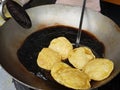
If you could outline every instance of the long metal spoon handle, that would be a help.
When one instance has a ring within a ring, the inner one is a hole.
[[[85,8],[86,4],[86,0],[83,0],[82,8],[80,20],[79,27],[76,40],[76,47],[79,47],[80,43],[81,35],[82,26],[84,13]]]

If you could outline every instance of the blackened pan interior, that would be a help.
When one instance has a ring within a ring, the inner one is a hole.
[[[51,40],[58,37],[63,36],[67,38],[71,43],[75,43],[76,39],[77,31],[78,29],[72,27],[66,26],[54,26],[46,28],[45,28],[41,30],[39,30],[36,32],[27,37],[27,38],[19,49],[17,53],[18,57],[20,61],[26,68],[26,69],[34,74],[39,77],[50,82],[55,82],[50,80],[52,80],[50,75],[49,72],[50,71],[47,71],[38,67],[37,62],[36,62],[38,54],[41,50],[42,48],[50,46],[49,45]],[[81,39],[81,45],[84,45],[91,48],[93,51],[93,52],[96,56],[97,57],[104,57],[104,52],[105,48],[104,46],[95,36],[88,32],[84,30],[82,30]]]

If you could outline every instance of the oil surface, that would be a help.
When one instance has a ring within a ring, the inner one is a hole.
[[[51,27],[45,28],[34,33],[27,37],[27,38],[19,49],[17,53],[19,59],[21,63],[25,66],[27,70],[31,72],[37,76],[45,80],[47,80],[51,82],[51,81],[54,82],[51,77],[49,71],[47,71],[38,67],[37,63],[36,59],[37,60],[38,53],[40,52],[42,48],[50,46],[49,45],[51,40],[57,37],[63,36],[67,38],[71,43],[75,43],[77,34],[77,31],[78,29],[72,27],[64,26],[53,26]],[[87,47],[91,48],[91,49],[96,56],[97,57],[104,57],[104,52],[105,48],[103,44],[92,34],[86,31],[82,30],[81,39],[81,45],[87,46]]]

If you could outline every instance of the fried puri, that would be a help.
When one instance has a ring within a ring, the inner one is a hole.
[[[85,66],[84,71],[87,75],[88,74],[91,79],[96,81],[100,81],[106,79],[111,73],[114,67],[114,66],[113,62],[107,59],[101,58],[97,58],[91,61]]]
[[[60,37],[53,39],[50,43],[49,48],[50,48],[57,52],[62,56],[62,60],[64,60],[68,58],[69,54],[69,53],[73,48],[73,47],[69,40],[64,37]]]
[[[69,40],[68,40],[64,37],[60,37],[53,39],[50,43],[50,44],[48,48],[43,48],[40,52],[38,56],[37,61],[38,66],[47,70],[48,70],[52,71],[50,73],[54,80],[60,84],[66,86],[66,87],[78,90],[79,89],[90,89],[91,85],[90,84],[90,80],[99,81],[103,80],[109,76],[113,70],[114,66],[113,62],[107,59],[103,58],[95,58],[95,56],[91,50],[87,47],[81,47],[73,49],[73,47]],[[69,61],[75,68],[74,68],[63,62],[62,61],[62,60],[66,60],[67,58]]]
[[[92,53],[91,49],[90,49],[87,47],[78,47],[80,48],[75,48],[70,54],[70,55],[68,59],[71,64],[76,68],[80,69],[84,69],[82,68],[90,61],[95,58],[94,54]]]
[[[91,87],[90,84],[90,79],[87,74],[77,69],[73,68],[72,68],[66,64],[61,62],[62,63],[58,63],[53,66],[51,70],[51,74],[54,79],[60,84],[73,89],[89,89]]]
[[[51,70],[52,66],[57,62],[61,61],[61,56],[58,54],[60,53],[58,53],[53,50],[49,48],[43,48],[40,52],[38,56],[37,61],[38,66],[42,68],[47,70]]]
[[[56,73],[66,68],[73,68],[67,64],[63,62],[59,62],[55,64],[51,70],[52,75],[54,73],[58,74]]]

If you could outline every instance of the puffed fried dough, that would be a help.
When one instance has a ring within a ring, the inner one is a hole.
[[[62,64],[58,63],[60,64],[58,65],[55,65],[55,68],[53,65],[52,71],[51,69],[51,74],[54,79],[59,83],[60,83],[60,84],[73,89],[89,89],[91,87],[90,84],[90,79],[87,74],[77,69],[68,67],[67,65]],[[58,66],[57,70],[56,68]]]
[[[99,58],[97,58],[91,61],[85,66],[84,71],[84,72],[88,74],[90,78],[96,81],[100,81],[103,80],[109,76],[113,70],[114,66],[113,62],[107,59]]]
[[[56,74],[60,71],[66,68],[70,68],[72,67],[67,64],[63,62],[59,62],[55,64],[54,64],[51,70],[51,73],[54,74],[55,73]]]
[[[49,48],[43,48],[40,52],[38,56],[37,61],[38,66],[42,68],[47,70],[51,70],[52,66],[56,63],[60,61],[61,61],[61,56],[56,52]]]
[[[82,68],[91,60],[95,58],[94,54],[92,53],[91,49],[90,49],[87,47],[78,47],[80,48],[75,48],[71,53],[68,59],[71,64],[76,68],[80,69],[84,69]]]
[[[60,37],[53,39],[50,43],[49,48],[50,48],[54,50],[59,53],[62,57],[62,60],[64,60],[68,58],[69,54],[69,53],[73,48],[73,47],[69,40],[64,37]]]

